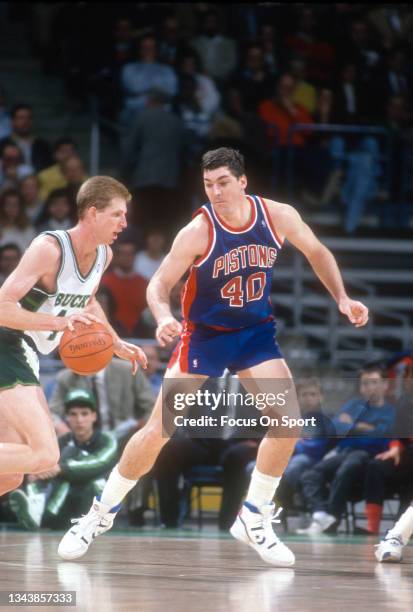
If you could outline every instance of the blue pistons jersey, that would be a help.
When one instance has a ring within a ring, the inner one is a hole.
[[[184,319],[192,324],[199,324],[217,329],[232,330],[246,328],[260,323],[272,317],[272,307],[270,299],[273,266],[282,247],[282,242],[278,237],[263,199],[255,195],[247,195],[251,208],[251,216],[246,226],[234,229],[229,226],[218,215],[209,201],[194,214],[204,214],[209,226],[209,243],[206,253],[195,261],[191,268],[182,296],[182,308]]]

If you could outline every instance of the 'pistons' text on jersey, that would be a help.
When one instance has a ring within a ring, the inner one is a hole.
[[[282,242],[277,235],[265,203],[259,196],[247,196],[251,206],[251,216],[246,226],[236,229],[229,226],[217,214],[209,202],[200,208],[196,214],[204,214],[209,226],[210,237],[207,252],[193,264],[183,293],[183,315],[187,321],[217,328],[234,329],[250,326],[261,322],[272,316],[270,297],[272,278],[272,268],[282,247]]]

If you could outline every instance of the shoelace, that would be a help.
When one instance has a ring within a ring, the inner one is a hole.
[[[282,521],[278,518],[284,508],[280,507],[276,513],[272,513],[267,516],[261,514],[259,518],[252,529],[260,527],[266,532],[269,528],[271,531],[271,535],[273,536],[277,543],[281,543],[278,537],[272,528],[272,524],[278,524]]]
[[[71,519],[71,523],[79,525],[82,523],[82,527],[86,529],[90,529],[90,527],[94,526],[93,532],[94,534],[95,528],[101,526],[105,528],[106,524],[100,525],[101,521],[107,521],[104,517],[95,512],[91,512],[78,518]],[[93,524],[99,519],[97,525]]]
[[[387,538],[386,538],[379,543],[374,545],[375,547],[376,548],[377,548],[383,544],[383,543],[392,541],[392,540],[397,542],[399,545],[404,546],[403,542],[402,541],[399,537],[395,536]]]

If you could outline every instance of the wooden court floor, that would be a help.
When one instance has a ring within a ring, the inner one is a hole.
[[[293,569],[278,569],[264,564],[253,550],[233,540],[230,536],[195,532],[174,537],[150,530],[141,534],[112,532],[99,538],[80,562],[63,562],[57,557],[56,550],[60,534],[0,531],[0,592],[16,589],[28,591],[75,590],[77,594],[77,607],[36,607],[37,610],[75,610],[103,612],[165,612],[263,612],[276,611],[323,612],[344,611],[348,612],[392,610],[413,611],[413,547],[407,550],[404,563],[396,565],[376,564],[373,554],[374,539],[359,537],[352,538],[323,536],[311,540],[301,536],[292,536],[284,539],[296,553],[297,563]],[[36,608],[24,606],[16,609],[31,610]]]

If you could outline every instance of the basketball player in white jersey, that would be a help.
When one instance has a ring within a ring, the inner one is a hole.
[[[67,232],[59,231],[43,233],[34,239],[16,268],[0,288],[0,495],[17,488],[27,473],[39,473],[55,467],[60,455],[53,424],[43,391],[40,386],[38,352],[47,354],[56,348],[65,329],[73,330],[75,322],[101,321],[107,325],[113,336],[116,356],[131,361],[133,374],[139,364],[146,366],[146,357],[140,348],[122,341],[108,323],[103,311],[94,296],[102,276],[112,257],[110,246],[126,226],[127,203],[131,196],[123,185],[110,177],[98,176],[86,181],[79,190],[77,202],[79,222]]]

